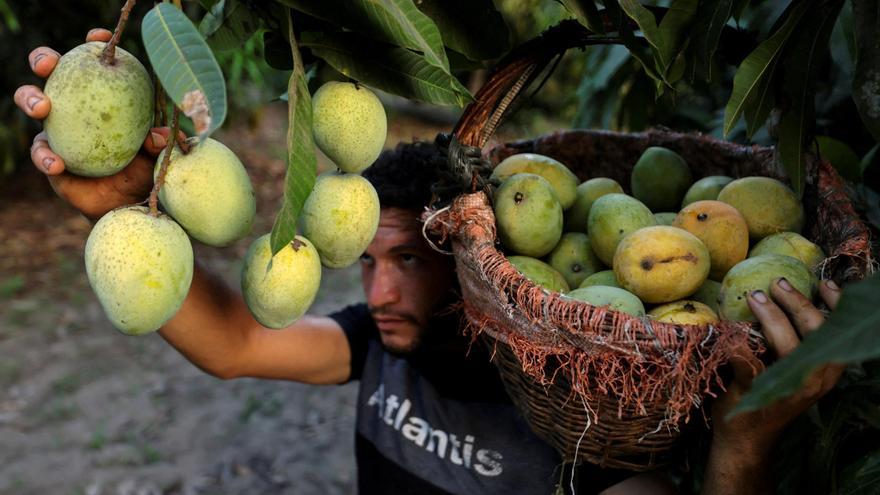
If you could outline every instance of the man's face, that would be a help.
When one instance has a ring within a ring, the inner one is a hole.
[[[430,318],[449,301],[449,294],[454,282],[454,262],[452,258],[432,250],[422,235],[417,211],[398,208],[382,208],[376,236],[361,257],[362,278],[368,306],[377,324],[384,347],[390,351],[398,353],[409,353],[417,347]]]

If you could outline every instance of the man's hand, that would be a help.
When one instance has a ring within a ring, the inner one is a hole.
[[[45,132],[37,134],[31,147],[31,158],[35,167],[46,175],[57,194],[93,221],[114,208],[143,201],[149,195],[153,182],[153,170],[156,156],[165,147],[170,130],[166,128],[155,128],[150,131],[140,152],[125,169],[112,176],[94,178],[77,176],[66,172],[63,159],[50,149]],[[45,119],[51,110],[51,102],[38,86],[26,85],[18,88],[14,95],[15,104],[29,117],[40,120]],[[59,52],[47,47],[38,47],[29,54],[29,63],[32,70],[39,77],[46,78],[52,73],[60,57]],[[112,33],[105,29],[93,29],[87,34],[86,41],[109,41]]]
[[[704,493],[771,493],[772,489],[767,471],[770,463],[769,455],[778,437],[789,423],[835,386],[845,366],[829,364],[814,371],[807,379],[799,392],[760,410],[737,415],[727,420],[726,416],[739,402],[742,396],[748,391],[755,376],[763,370],[763,363],[753,356],[743,356],[731,361],[734,377],[727,390],[715,403],[712,412],[713,436],[709,462],[706,473]],[[783,359],[799,345],[803,337],[817,330],[825,321],[823,313],[784,279],[778,279],[770,286],[770,296],[759,290],[749,295],[748,304],[760,323],[770,351],[778,359]],[[818,287],[823,301],[833,310],[840,299],[840,290],[831,280],[823,280]]]

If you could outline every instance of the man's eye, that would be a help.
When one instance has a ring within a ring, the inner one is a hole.
[[[414,255],[405,253],[400,254],[400,258],[403,263],[410,264],[416,263],[418,261],[418,257]]]
[[[365,253],[360,256],[360,263],[368,265],[372,265],[374,261],[373,257]]]

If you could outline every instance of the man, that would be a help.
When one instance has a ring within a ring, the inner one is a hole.
[[[507,399],[486,354],[477,345],[470,348],[458,331],[457,314],[449,308],[455,303],[454,261],[428,248],[417,219],[425,204],[437,154],[429,145],[413,145],[385,154],[364,175],[376,186],[382,208],[378,232],[361,259],[366,305],[351,307],[328,317],[306,316],[283,330],[268,330],[253,319],[240,295],[226,287],[221,280],[196,265],[191,289],[179,312],[160,330],[161,336],[202,370],[224,379],[247,376],[336,385],[354,379],[361,380],[356,441],[361,493],[550,493],[559,475],[560,458],[530,432]],[[713,439],[704,485],[704,493],[771,493],[769,451],[786,425],[830,389],[843,369],[831,365],[813,373],[801,393],[758,412],[725,419],[762,365],[757,360],[732,363],[735,377],[713,408]],[[112,177],[84,178],[65,173],[63,160],[49,149],[43,132],[36,137],[31,151],[33,164],[47,176],[57,193],[93,221],[117,206],[143,201],[151,188],[154,159],[169,137],[168,129],[152,129],[142,151],[128,167]],[[749,296],[749,304],[759,319],[771,350],[779,359],[792,352],[804,334],[814,331],[823,323],[823,314],[782,279],[773,284],[770,295],[758,291]],[[581,479],[578,492],[629,493],[670,493],[670,484],[657,475],[624,476],[596,471]],[[15,92],[15,103],[31,118],[44,119],[52,104],[36,86],[23,86]],[[36,75],[48,77],[58,60],[58,53],[44,46],[31,52],[29,62]],[[839,289],[826,281],[819,286],[823,298],[833,309],[839,297]],[[92,30],[86,39],[105,41],[111,36],[107,30]]]

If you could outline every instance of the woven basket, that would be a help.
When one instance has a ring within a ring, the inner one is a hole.
[[[735,355],[743,353],[760,354],[765,350],[757,327],[743,322],[721,322],[716,325],[699,326],[666,324],[597,307],[548,292],[522,276],[498,249],[494,217],[488,195],[481,191],[458,196],[450,206],[430,216],[428,228],[452,241],[470,334],[485,340],[494,350],[493,358],[508,392],[535,432],[569,461],[588,461],[604,467],[641,471],[654,469],[669,462],[671,451],[681,431],[712,389],[720,384],[719,368]],[[788,181],[776,166],[772,149],[740,146],[698,135],[659,131],[635,134],[577,130],[496,147],[489,155],[494,164],[513,153],[532,152],[551,156],[566,164],[579,178],[610,177],[626,187],[633,165],[647,146],[663,146],[680,153],[697,178],[710,175],[746,176],[761,175]],[[824,275],[841,283],[862,278],[873,268],[867,229],[856,214],[839,177],[829,164],[810,157],[805,196],[806,236],[821,246],[828,255],[821,268]],[[589,44],[588,37],[577,25],[565,24],[548,35],[520,48],[501,64],[463,115],[453,134],[465,145],[483,147],[518,93],[557,55],[568,47]],[[462,175],[472,172],[450,153],[451,168]]]

